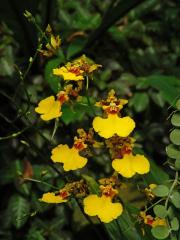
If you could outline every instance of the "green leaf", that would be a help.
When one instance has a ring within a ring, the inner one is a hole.
[[[175,101],[176,99],[180,94],[180,83],[179,79],[173,76],[155,75],[154,75],[147,77],[144,81],[144,85],[147,86],[157,89],[161,94],[163,97],[169,104],[174,105],[175,105]]]
[[[172,202],[176,208],[180,209],[180,193],[178,191],[174,191],[171,196],[170,198]]]
[[[72,105],[68,104],[64,104],[62,107],[62,111],[63,113],[61,118],[63,122],[67,125],[72,122],[79,121],[86,115],[84,114],[92,115],[92,110],[91,106],[88,105],[87,100],[84,99],[80,102],[75,103]],[[93,105],[92,107],[95,109]],[[91,99],[90,100],[91,102]]]
[[[41,180],[46,183],[48,183],[46,184],[40,182],[41,183],[35,183],[38,188],[44,192],[50,191],[52,187],[50,186],[53,185],[54,178],[58,176],[57,172],[54,171],[50,166],[41,164],[37,165],[39,164],[34,164],[33,166],[34,176],[33,174],[34,179],[38,180],[42,181]],[[46,185],[49,184],[51,185]]]
[[[180,149],[172,144],[171,144],[167,146],[166,149],[167,154],[170,158],[177,159],[180,155]]]
[[[4,185],[8,184],[12,182],[16,179],[17,179],[19,173],[22,173],[22,165],[19,160],[17,160],[13,162],[10,162],[1,169],[0,170],[0,185]]]
[[[117,225],[116,221],[112,221],[109,223],[104,224],[105,227],[108,233],[110,238],[108,239],[114,240],[118,240],[116,239],[122,240],[122,236],[118,229],[118,225]]]
[[[87,182],[90,188],[90,192],[92,193],[99,194],[100,190],[99,192],[99,187],[98,183],[94,180],[94,178],[84,174],[82,176]]]
[[[71,44],[70,42],[68,49],[67,50],[67,59],[69,59],[73,56],[79,53],[80,53],[84,46],[85,41],[83,40],[85,39],[78,39],[74,40]]]
[[[174,217],[171,221],[171,229],[175,231],[178,231],[179,227],[179,222],[177,217]]]
[[[152,235],[157,239],[164,239],[168,237],[169,236],[169,232],[170,232],[168,228],[165,226],[155,226],[157,227],[153,227],[151,230]]]
[[[174,210],[174,209],[173,205],[169,207],[167,211],[168,211],[168,215],[169,219],[173,219],[175,215]]]
[[[171,119],[171,122],[173,126],[180,127],[180,113],[179,112],[175,112],[177,113],[174,113]]]
[[[180,145],[180,129],[174,129],[170,134],[170,139],[172,143],[176,145]]]
[[[168,174],[164,171],[158,166],[156,164],[152,159],[150,162],[151,167],[150,165],[150,172],[144,176],[145,181],[146,179],[147,184],[149,184],[153,182],[157,183],[158,184],[162,184],[168,181],[169,179],[169,178]]]
[[[169,192],[169,188],[167,186],[163,185],[159,185],[153,189],[152,192],[158,197],[163,197],[168,196]]]
[[[144,1],[140,0],[136,0],[132,1],[131,0],[127,0],[125,1],[112,1],[109,5],[109,6],[104,15],[102,21],[100,25],[90,36],[85,47],[87,48],[92,46],[96,40],[101,38],[102,34],[106,32],[110,26],[112,26],[116,21],[121,19],[123,17],[132,9]]]
[[[168,215],[168,213],[164,205],[155,205],[153,209],[154,212],[157,217],[164,218]]]
[[[132,97],[130,101],[129,106],[133,106],[136,112],[141,112],[145,110],[148,106],[149,102],[149,98],[147,94],[143,93],[135,93],[133,97]]]
[[[180,157],[176,159],[175,164],[175,168],[176,170],[180,170]]]
[[[49,84],[52,90],[56,93],[60,90],[61,86],[60,81],[60,77],[53,75],[53,69],[59,67],[59,65],[63,62],[62,58],[51,59],[46,65],[45,68],[44,76],[45,74],[45,79]]]
[[[136,227],[135,227],[133,222],[129,213],[125,208],[122,214],[117,220],[122,231],[122,234],[129,240],[140,240],[142,239],[137,231]]]
[[[61,117],[62,121],[67,125],[72,122],[74,122],[82,119],[84,115],[84,112],[82,111],[78,111],[78,109],[73,106],[66,104],[65,103],[62,107],[62,113],[63,113]]]
[[[37,230],[36,231],[33,227],[32,230],[31,228],[27,235],[26,240],[45,240],[45,239],[42,234],[41,231]]]
[[[178,101],[176,103],[176,107],[179,111],[180,109],[180,99],[178,99]]]
[[[154,92],[152,92],[151,95],[150,95],[153,100],[155,104],[162,108],[164,107],[165,102],[162,96],[158,91],[158,93]]]
[[[24,198],[19,195],[13,195],[10,200],[9,203],[8,210],[9,208],[9,214],[11,214],[12,218],[12,222],[14,226],[18,229],[20,229],[26,222],[29,216],[30,210],[30,206],[28,201]]]

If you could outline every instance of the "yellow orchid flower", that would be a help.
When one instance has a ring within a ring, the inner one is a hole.
[[[135,127],[135,123],[134,120],[127,116],[122,118],[120,117],[116,114],[108,114],[107,118],[97,117],[94,118],[93,123],[93,127],[96,132],[102,137],[106,138],[106,139],[111,137],[115,134],[116,134],[121,137],[126,137],[132,132]]]
[[[122,214],[123,208],[121,203],[113,203],[110,197],[107,197],[103,195],[100,197],[94,194],[92,194],[83,199],[85,200],[83,201],[84,205],[84,211],[87,215],[92,216],[98,216],[101,221],[106,223],[110,222],[115,219]]]
[[[58,76],[63,77],[64,80],[67,81],[79,81],[84,80],[83,74],[82,76],[83,71],[79,70],[79,68],[73,67],[64,66],[59,68],[53,69],[53,74]]]
[[[62,114],[61,109],[61,105],[60,101],[56,100],[55,100],[54,96],[51,96],[44,99],[39,102],[38,107],[35,108],[35,111],[40,114],[42,115],[40,116],[42,120],[47,121],[56,118],[60,117]]]
[[[71,62],[69,62],[64,66],[59,68],[53,69],[53,74],[59,76],[64,77],[62,78],[66,81],[80,81],[84,80],[84,77],[88,75],[91,76],[94,71],[98,69],[102,65],[95,64],[88,58],[84,55],[79,58],[78,58]]]
[[[73,64],[77,66],[79,66],[80,69],[83,70],[84,73],[89,75],[90,74],[91,74],[99,68],[103,66],[99,64],[96,64],[89,58],[85,55],[82,55],[82,56],[74,60],[72,63]]]
[[[49,192],[48,193],[44,193],[41,199],[39,200],[47,203],[61,203],[69,201],[67,199],[63,199],[63,197],[59,194],[60,195],[55,195],[55,193]]]
[[[155,218],[150,215],[146,215],[146,212],[145,211],[141,211],[140,214],[141,219],[143,219],[143,222],[148,225],[152,227],[153,228],[157,226],[167,226],[167,224],[166,219],[162,218],[156,217]]]
[[[63,167],[65,171],[75,170],[81,168],[82,168],[86,165],[87,161],[87,158],[85,158],[79,155],[79,150],[74,147],[70,148],[69,149],[68,145],[64,145],[60,144],[52,150],[52,154],[51,157],[52,161],[58,163],[56,162],[63,163]]]
[[[130,178],[136,174],[136,173],[141,174],[145,174],[149,172],[150,170],[150,165],[148,160],[144,155],[140,155],[138,154],[134,156],[135,155],[130,154],[126,154],[122,159],[117,159],[113,160],[112,165],[112,166],[114,169],[115,170],[124,177],[129,178]]]
[[[50,35],[50,40],[46,45],[46,49],[39,49],[38,51],[43,55],[47,57],[52,57],[55,53],[56,55],[57,50],[60,48],[61,44],[61,39],[59,35],[55,36],[51,33],[53,32],[49,32],[49,33],[46,34],[49,35]],[[52,29],[50,30],[52,31]]]

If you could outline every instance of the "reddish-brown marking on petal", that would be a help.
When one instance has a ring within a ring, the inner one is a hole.
[[[61,191],[60,190],[59,195],[62,199],[66,199],[68,196],[68,192],[66,191]]]
[[[80,69],[80,68],[75,67],[71,67],[69,70],[69,72],[74,73],[76,75],[80,75],[81,74]]]
[[[122,155],[129,154],[132,152],[132,148],[125,146],[121,149],[121,151]]]
[[[152,225],[154,221],[153,219],[147,217],[147,224],[151,226],[152,226]]]
[[[82,142],[78,142],[78,141],[74,143],[74,147],[79,151],[83,150],[85,147],[84,148],[84,143]]]
[[[68,100],[68,96],[64,93],[60,93],[57,97],[57,100],[60,101],[61,105],[62,104]]]

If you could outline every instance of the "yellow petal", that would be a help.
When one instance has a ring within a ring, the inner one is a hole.
[[[117,159],[113,160],[112,165],[113,168],[119,173],[123,176],[127,178],[133,177],[132,176],[136,173],[140,174],[144,174],[150,171],[150,165],[148,160],[142,155],[136,154],[138,155],[133,156],[132,154],[127,154],[121,159]]]
[[[63,167],[65,171],[76,170],[76,169],[83,168],[86,164],[88,159],[81,156],[80,157],[78,150],[74,148],[70,148],[66,145],[58,145],[57,147],[52,150],[52,152],[51,159],[55,162],[63,163]]]
[[[113,203],[111,202],[111,198],[105,196],[99,197],[97,195],[93,194],[85,198],[83,204],[84,202],[84,210],[87,215],[91,216],[95,216],[97,215],[100,219],[103,222],[107,223],[115,219],[119,216],[120,216],[123,210],[122,205],[119,203]]]
[[[122,214],[123,208],[121,203],[112,203],[110,198],[103,196],[101,197],[102,205],[100,209],[99,207],[98,217],[99,217],[101,221],[107,223],[113,220],[118,218],[118,216],[120,216]]]
[[[42,198],[40,200],[47,203],[61,203],[69,201],[66,199],[66,200],[61,198],[61,197],[57,195],[57,196],[53,193],[49,192],[44,194],[43,194]]]
[[[38,113],[43,115],[40,116],[42,120],[47,121],[61,116],[62,115],[60,102],[59,101],[55,101],[55,100],[54,96],[51,96],[39,102],[38,107],[34,110]]]
[[[91,73],[100,67],[102,67],[102,65],[94,64],[92,64],[92,66],[91,64],[88,72]]]
[[[152,190],[157,187],[157,184],[151,183],[153,184],[149,184],[150,191],[151,190]]]
[[[66,80],[68,81],[72,80],[77,81],[82,80],[85,78],[81,75],[76,75],[75,73],[69,72],[67,68],[66,67],[63,67],[59,68],[53,69],[53,74],[59,76],[63,77],[65,81]]]
[[[150,170],[150,165],[148,159],[144,157],[146,156],[142,155],[136,154],[138,155],[133,156],[132,161],[132,166],[135,172],[139,174],[144,174],[149,172]]]
[[[131,178],[136,173],[133,168],[132,165],[131,159],[131,155],[125,155],[124,158],[121,159],[117,159],[113,160],[112,165],[113,168],[120,174],[124,177],[129,178]]]
[[[49,96],[51,97],[48,97],[40,101],[37,108],[35,108],[35,111],[38,113],[42,114],[49,111],[51,107],[51,106],[54,102],[55,100],[54,96]]]
[[[135,124],[134,120],[129,117],[125,117],[121,118],[116,114],[110,114],[109,113],[108,118],[95,117],[93,121],[93,127],[94,129],[101,137],[108,138],[112,137],[115,133],[116,134],[121,137],[127,137],[133,130],[135,126]]]
[[[51,44],[55,49],[56,47],[56,40],[54,36],[55,35],[51,35],[51,39],[50,40]]]
[[[84,198],[83,202],[84,206],[84,211],[87,215],[91,216],[95,216],[97,215],[102,203],[100,197],[96,196],[98,195],[93,194],[91,195],[87,196],[89,197]]]
[[[51,40],[51,45],[52,45],[54,49],[56,49],[60,46],[61,40],[59,36],[56,36],[56,37],[53,35],[51,35],[51,39],[50,42]]]
[[[117,117],[116,124],[116,134],[121,137],[126,137],[133,131],[135,127],[135,123],[134,120],[127,116],[128,117],[118,118]]]
[[[66,162],[66,158],[67,160],[69,156],[69,149],[68,145],[63,145],[61,144],[56,147],[52,149],[51,154],[52,152],[51,158],[53,161],[54,162],[64,163],[64,159]]]

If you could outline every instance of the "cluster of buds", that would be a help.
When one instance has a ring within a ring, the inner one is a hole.
[[[114,188],[118,189],[120,186],[120,182],[118,178],[117,174],[113,174],[111,177],[107,178],[103,178],[99,179],[98,183],[99,181],[100,185],[106,186],[110,186],[109,185],[113,187]]]
[[[48,23],[47,29],[46,27],[45,33],[44,33],[47,38],[49,41],[47,44],[46,42],[45,49],[40,49],[38,50],[41,54],[42,55],[46,57],[51,57],[56,54],[61,45],[61,40],[58,34],[56,37],[54,34],[53,34],[51,26]]]
[[[112,158],[112,159],[121,158],[126,154],[128,154],[132,153],[132,150],[134,145],[135,139],[131,137],[120,137],[117,135],[114,136],[110,138],[105,141],[106,145],[109,150],[110,154]]]
[[[142,192],[144,192],[146,196],[146,198],[150,201],[154,200],[155,196],[155,195],[152,190],[158,186],[155,184],[150,184],[149,186],[145,188]]]
[[[103,196],[110,197],[112,199],[117,196],[118,196],[118,189],[120,188],[121,184],[118,178],[117,174],[113,174],[111,177],[107,178],[103,178],[99,179],[100,188],[102,196],[105,195]]]
[[[67,84],[62,91],[58,92],[57,96],[57,100],[61,103],[61,105],[65,103],[66,102],[76,99],[76,100],[80,100],[81,97],[80,97],[79,93],[82,89],[82,83],[80,82],[75,83],[77,84]]]
[[[81,198],[87,195],[88,191],[88,187],[85,181],[83,180],[79,180],[81,181],[77,181],[69,183],[68,183],[61,189],[57,192],[52,192],[44,193],[41,199],[40,200],[47,203],[61,203],[66,202],[70,199],[68,198],[72,196],[79,198]]]
[[[100,107],[104,110],[107,115],[110,114],[118,114],[123,107],[123,105],[127,104],[129,102],[125,99],[118,99],[115,94],[115,92],[116,91],[112,90],[108,93],[108,95],[107,99],[103,100],[100,101],[96,103],[96,106]]]
[[[93,63],[89,58],[84,55],[82,55],[82,56],[76,59],[71,62],[69,62],[64,66],[59,68],[53,69],[53,74],[61,77],[66,81],[83,81],[84,79],[84,78],[88,77],[92,78],[92,75],[94,71],[95,71],[102,66],[101,65]]]
[[[59,193],[61,197],[63,194],[65,197],[72,196],[76,196],[74,197],[80,198],[85,197],[88,193],[88,186],[85,181],[86,180],[81,179],[80,181],[76,181],[69,183],[66,184],[63,189],[61,189]]]
[[[102,195],[103,196],[110,197],[112,199],[116,196],[118,195],[118,190],[117,190],[110,185],[106,185],[106,186],[101,185],[100,188]]]
[[[87,133],[84,129],[80,128],[82,129],[78,129],[77,132],[79,136],[78,138],[80,139],[90,147],[99,148],[102,146],[102,143],[95,140],[94,136],[94,132],[93,128],[90,128]]]

